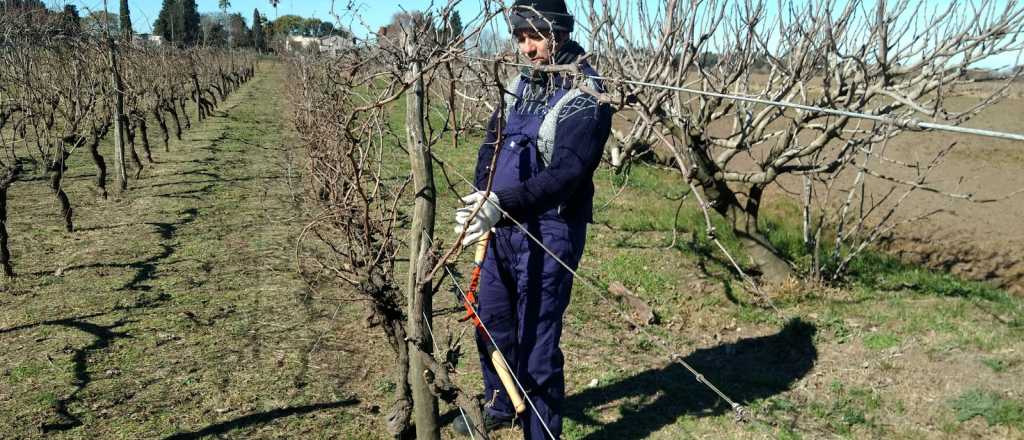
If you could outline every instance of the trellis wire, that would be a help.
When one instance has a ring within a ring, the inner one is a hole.
[[[683,359],[669,347],[667,343],[660,338],[652,334],[642,326],[634,324],[639,331],[652,340],[664,351],[668,353],[670,358],[681,365],[694,375],[695,379],[713,392],[730,405],[736,416],[737,420],[747,420],[747,410],[725,394],[702,374]],[[544,251],[576,278],[581,280],[592,289],[605,301],[613,306],[618,314],[627,322],[632,323],[627,313],[620,307],[614,307],[615,302],[606,296],[593,280],[583,276],[569,266],[526,228],[523,224],[513,218],[499,206],[498,208],[506,218],[510,220]],[[454,173],[475,191],[479,191],[476,186],[454,168],[450,168]],[[455,278],[449,269],[449,275]]]
[[[879,115],[836,109],[832,109],[784,101],[769,100],[745,95],[729,94],[683,87],[603,76],[592,76],[580,73],[593,79],[682,92],[692,94],[766,105],[834,115],[874,121],[904,129],[915,131],[933,130],[1019,141],[1024,142],[1024,134],[1004,132],[972,128],[953,125],[921,121],[913,118],[895,118]],[[493,59],[468,55],[461,55],[463,58],[489,62],[497,62],[513,66],[530,68],[534,66],[497,59]]]
[[[537,417],[548,436],[553,440],[558,440],[544,421],[528,394],[526,390],[515,373],[511,365],[506,359],[501,349],[495,341],[483,320],[479,319],[483,330],[490,341],[494,344],[499,357],[520,390],[531,409]],[[458,279],[446,263],[444,268],[451,278],[456,289],[464,302],[472,308],[474,314],[479,318],[476,307],[471,304],[462,288],[458,283]],[[433,246],[433,241],[429,234],[424,234],[429,240]]]

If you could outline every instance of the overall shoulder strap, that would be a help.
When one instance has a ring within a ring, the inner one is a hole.
[[[503,93],[503,102],[505,107],[504,112],[506,119],[513,109],[518,98],[521,94],[520,89],[522,85],[521,76],[518,72],[509,78],[505,85],[505,90],[510,93]]]
[[[560,120],[560,116],[565,106],[585,93],[577,87],[574,87],[564,94],[547,113],[544,118],[538,132],[537,143],[542,162],[546,166],[550,164],[555,144],[555,137]],[[599,84],[591,78],[587,78],[588,85],[595,90],[599,90]]]

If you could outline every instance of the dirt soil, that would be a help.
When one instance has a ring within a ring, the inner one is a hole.
[[[1024,142],[942,132],[906,132],[890,142],[887,157],[905,162],[926,164],[941,150],[956,142],[955,148],[930,175],[927,185],[948,193],[971,194],[977,199],[1001,199],[996,201],[980,203],[920,190],[914,192],[901,206],[894,218],[894,223],[906,222],[938,209],[939,213],[898,227],[880,243],[882,248],[906,261],[945,271],[973,280],[986,281],[1020,295],[1024,295],[1024,228],[1020,227],[1024,212]],[[1022,134],[1021,116],[1024,112],[1024,84],[1018,82],[1013,84],[1002,101],[986,109],[963,126]],[[947,106],[953,110],[969,108],[1000,84],[995,82],[983,82],[961,87],[956,94],[947,98]],[[780,185],[769,189],[766,197],[785,197],[799,203],[796,196],[801,192],[801,181],[791,176],[781,176],[776,183]],[[894,186],[891,182],[869,176],[867,182],[871,193],[879,197]],[[913,171],[883,164],[876,169],[887,175],[913,180]],[[629,130],[627,119],[615,118],[615,128],[624,132]],[[739,156],[734,163],[740,167],[750,167],[753,161]],[[896,185],[897,197],[907,186]],[[711,131],[724,131],[730,128],[714,126]],[[659,150],[658,155],[668,160],[670,155]],[[854,179],[851,173],[846,180]]]
[[[1021,226],[1024,215],[1024,192],[1004,200],[987,203],[976,203],[931,193],[919,192],[909,199],[900,213],[901,218],[912,218],[941,207],[944,212],[917,223],[900,228],[884,245],[887,249],[907,260],[948,271],[970,279],[990,281],[1017,294],[1024,294],[1024,230]],[[978,199],[1002,198],[1024,189],[1024,142],[942,133],[908,133],[896,139],[890,149],[895,158],[928,160],[939,149],[955,141],[957,146],[933,174],[939,178],[937,185],[949,192],[974,194]],[[1021,116],[1024,112],[1023,85],[1016,84],[1009,98],[989,108],[965,125],[970,127],[1016,133],[1024,132]],[[958,105],[966,105],[978,99],[970,94],[955,98]]]

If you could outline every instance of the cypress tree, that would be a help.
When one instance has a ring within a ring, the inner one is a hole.
[[[259,13],[258,9],[254,9],[253,17],[252,32],[252,42],[254,47],[258,50],[262,50],[264,46],[264,33],[262,23],[262,18]]]
[[[459,12],[455,11],[450,19],[448,31],[449,33],[449,39],[444,43],[449,44],[454,41],[461,37],[463,33],[463,26],[461,22],[461,18]]]
[[[187,47],[193,46],[198,41],[200,34],[200,18],[195,0],[180,0],[181,4],[181,14],[182,26],[184,31],[182,35],[182,44]]]
[[[128,3],[128,0],[120,0],[120,29],[123,40],[130,42],[132,38],[133,32]]]
[[[178,40],[178,35],[181,31],[179,22],[177,24],[178,15],[177,0],[163,0],[162,6],[154,25],[153,33],[162,37],[164,41],[175,44]]]
[[[196,43],[200,35],[200,19],[195,0],[164,0],[159,14],[154,26],[154,34],[158,34],[166,40],[181,46],[189,47]]]

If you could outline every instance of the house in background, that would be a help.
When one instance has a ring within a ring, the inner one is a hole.
[[[320,44],[320,53],[325,55],[334,57],[339,55],[339,53],[353,46],[353,39],[336,35],[321,37],[319,44]]]
[[[285,49],[289,51],[318,51],[319,41],[320,39],[316,37],[312,37],[297,35],[289,35],[285,42]]]
[[[337,56],[343,51],[353,46],[353,42],[351,38],[335,35],[319,37],[293,35],[288,37],[285,43],[285,49],[289,51],[303,51],[311,53],[317,53],[328,56]]]
[[[160,46],[163,44],[163,40],[162,36],[145,33],[140,34],[134,34],[132,37],[133,43],[137,46]]]

